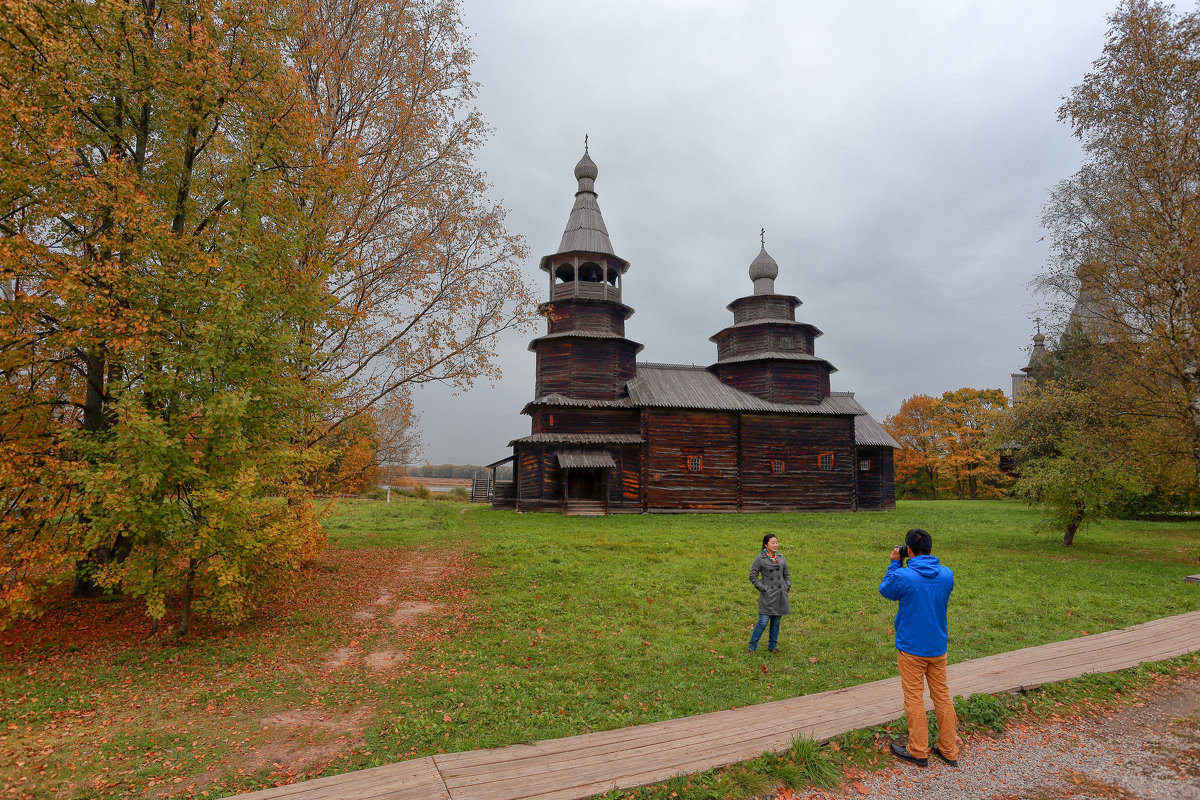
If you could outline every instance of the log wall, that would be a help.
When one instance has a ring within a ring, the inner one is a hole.
[[[814,339],[808,326],[780,326],[769,329],[755,328],[732,328],[722,332],[717,338],[718,360],[747,353],[775,350],[805,353],[810,355],[814,354]]]
[[[624,322],[628,314],[628,309],[620,304],[562,300],[542,305],[541,312],[547,319],[549,334],[573,331],[583,331],[624,336]]]
[[[742,391],[773,402],[817,404],[830,393],[829,370],[825,364],[817,362],[757,361],[716,365],[717,373],[720,380]]]
[[[742,418],[741,446],[742,509],[746,511],[787,510],[800,508],[853,510],[856,504],[855,473],[856,468],[853,417],[762,415],[745,414]],[[823,453],[832,456],[831,470],[820,469],[820,457]],[[773,472],[772,460],[784,461],[784,473]]]
[[[637,434],[640,430],[640,412],[635,409],[595,409],[558,406],[554,407],[542,407],[532,413],[532,433],[556,432],[561,433],[578,433],[599,434],[608,433]]]
[[[625,383],[634,377],[637,345],[625,339],[567,339],[535,340],[537,360],[536,369],[536,397],[556,393],[583,399],[614,399],[620,395]]]
[[[794,316],[795,301],[781,295],[753,295],[736,300],[728,306],[733,312],[735,324],[755,320],[777,319],[793,320]]]
[[[895,508],[895,497],[893,451],[889,448],[864,448],[857,449],[857,457],[860,463],[864,460],[869,461],[869,469],[865,471],[861,469],[856,470],[858,485],[859,508],[865,510],[887,510]]]
[[[737,451],[738,419],[736,414],[730,413],[644,409],[645,454],[645,504],[648,509],[736,510],[738,496],[738,474]],[[702,469],[695,471],[688,470],[688,458],[699,455]]]

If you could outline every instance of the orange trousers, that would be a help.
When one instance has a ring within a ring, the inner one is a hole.
[[[957,718],[948,686],[946,674],[947,658],[946,654],[936,657],[921,657],[898,651],[898,663],[903,693],[908,735],[907,751],[914,757],[930,758],[929,737],[924,700],[925,683],[928,683],[929,693],[933,703],[939,731],[937,744],[943,756],[954,761],[959,755],[957,739]]]

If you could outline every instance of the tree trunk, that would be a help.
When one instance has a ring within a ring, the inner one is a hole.
[[[178,634],[181,638],[187,636],[190,630],[191,611],[191,607],[194,595],[194,583],[196,563],[195,559],[190,559],[185,586],[185,590],[181,608],[181,616]]]
[[[1066,527],[1064,532],[1063,541],[1063,546],[1072,546],[1074,536],[1079,526],[1074,522],[1070,522]]]
[[[90,354],[84,357],[86,384],[82,426],[84,431],[94,433],[102,431],[106,427],[104,404],[106,370],[104,357],[100,355]],[[93,597],[99,595],[102,591],[95,581],[95,571],[98,566],[107,563],[111,560],[111,547],[101,546],[89,550],[86,558],[76,562],[72,594],[78,597]],[[81,515],[80,520],[86,527],[87,517]]]
[[[120,365],[100,355],[90,354],[85,357],[86,377],[86,388],[83,417],[83,431],[91,433],[100,433],[109,429],[114,423],[112,405],[109,401],[109,390],[113,383],[121,378]],[[120,563],[130,554],[133,540],[123,535],[118,535],[112,543],[98,546],[89,551],[86,558],[76,562],[72,594],[78,597],[95,597],[102,593],[102,588],[94,581],[97,568],[113,562]],[[84,515],[79,519],[86,526],[88,519]]]
[[[1186,365],[1183,371],[1183,381],[1188,403],[1190,415],[1190,435],[1191,453],[1197,485],[1200,485],[1200,362],[1193,360]]]

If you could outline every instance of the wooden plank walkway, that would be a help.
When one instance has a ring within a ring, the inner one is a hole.
[[[241,795],[240,800],[576,800],[618,788],[629,788],[758,757],[765,751],[787,749],[798,734],[822,741],[847,731],[888,722],[904,714],[898,677],[861,685],[769,703],[637,726],[495,749],[443,754]],[[1029,688],[1090,673],[1109,672],[1200,650],[1200,610],[1126,628],[953,664],[947,671],[952,694],[993,693]]]

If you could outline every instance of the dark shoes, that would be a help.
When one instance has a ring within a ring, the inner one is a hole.
[[[944,762],[951,767],[958,767],[958,759],[950,759],[944,756],[935,742],[931,748],[933,753]]]
[[[926,767],[928,764],[928,758],[918,758],[910,754],[907,750],[905,746],[894,741],[889,744],[890,752],[898,758],[921,767]]]

